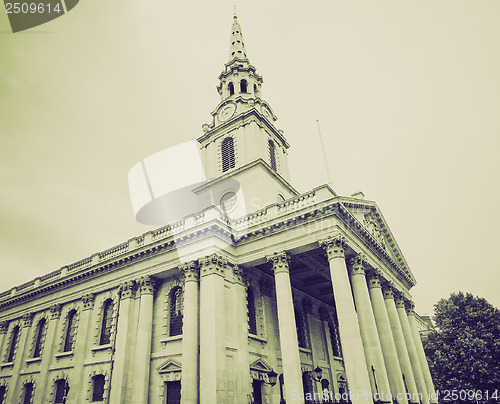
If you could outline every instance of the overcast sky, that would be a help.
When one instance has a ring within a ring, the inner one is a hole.
[[[264,79],[263,97],[271,104],[291,146],[289,153],[292,183],[301,193],[328,182],[315,122],[319,118],[335,192],[344,196],[360,190],[380,207],[419,284],[411,290],[419,314],[432,313],[435,302],[459,290],[479,295],[500,308],[498,251],[500,247],[499,188],[500,160],[500,2],[496,0],[403,1],[342,0],[291,2],[235,1],[249,59]],[[127,172],[137,161],[167,147],[199,137],[219,99],[215,86],[228,57],[233,1],[159,1],[82,0],[69,14],[34,29],[12,35],[3,6],[0,16],[0,287],[2,291],[108,248],[151,229],[134,221],[128,193]]]

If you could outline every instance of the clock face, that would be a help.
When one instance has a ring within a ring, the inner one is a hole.
[[[235,111],[236,107],[234,104],[228,104],[224,106],[223,106],[219,112],[218,112],[217,116],[220,122],[222,122],[226,121],[230,118],[231,118]]]
[[[263,107],[263,114],[267,119],[271,120],[272,115],[271,114],[271,113],[267,107]]]

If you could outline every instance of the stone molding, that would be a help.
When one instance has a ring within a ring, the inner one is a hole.
[[[244,270],[243,268],[238,266],[239,265],[234,265],[233,268],[233,275],[236,282],[244,286],[246,286],[248,285],[248,281]]]
[[[130,298],[134,296],[137,285],[135,281],[133,280],[129,280],[131,281],[126,281],[120,284],[118,292],[121,300],[125,299]]]
[[[272,268],[275,275],[282,272],[289,273],[290,267],[291,257],[284,251],[279,253],[275,252],[272,256],[266,256],[267,261],[272,263]]]
[[[179,269],[183,274],[184,278],[184,282],[193,281],[197,282],[199,278],[199,269],[197,263],[194,261],[190,261],[190,262],[179,265]]]
[[[349,263],[349,272],[351,276],[360,275],[365,275],[366,258],[363,254],[356,254],[355,256],[350,258]]]
[[[327,254],[328,261],[336,258],[345,258],[345,251],[348,245],[345,237],[339,234],[340,235],[330,236],[324,240],[319,241],[320,246],[324,248]]]
[[[217,274],[224,277],[225,269],[227,265],[227,260],[215,253],[200,260],[200,276],[205,276],[213,274]]]
[[[156,280],[150,276],[148,275],[149,276],[140,277],[136,282],[137,286],[138,284],[138,289],[141,296],[147,294],[154,295],[156,288]]]
[[[60,304],[54,304],[50,306],[50,309],[51,319],[56,319],[60,318],[61,314],[62,305]]]
[[[88,293],[90,294],[86,294],[81,298],[83,303],[83,311],[93,309],[94,305],[94,301],[95,295],[92,293]]]
[[[9,324],[9,321],[7,320],[0,322],[0,334],[4,334],[7,333],[8,328]]]
[[[32,325],[32,321],[34,316],[34,314],[30,312],[28,312],[24,314],[22,318],[23,322],[23,327],[29,327]]]

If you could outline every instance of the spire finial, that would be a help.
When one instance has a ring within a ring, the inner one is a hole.
[[[236,19],[237,19],[236,8],[236,7],[237,6],[233,5],[234,10],[234,14],[233,18]]]
[[[231,39],[230,46],[230,52],[229,61],[235,58],[242,59],[247,59],[246,51],[241,30],[241,27],[237,19],[236,11],[236,7],[237,6],[233,5],[234,9],[234,15],[233,19]]]

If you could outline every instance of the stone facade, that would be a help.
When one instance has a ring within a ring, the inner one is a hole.
[[[327,184],[301,195],[288,182],[287,147],[283,132],[274,127],[275,114],[262,97],[262,80],[248,60],[239,23],[234,17],[230,57],[220,78],[221,101],[199,140],[206,171],[217,180],[231,178],[242,188],[249,214],[234,219],[223,209],[213,206],[0,294],[0,402],[11,403],[103,402],[108,403],[257,403],[326,402],[335,397],[360,402],[392,401],[391,395],[400,403],[434,402],[432,382],[422,347],[409,291],[416,282],[376,203],[359,198],[338,196]],[[229,135],[232,139],[222,149],[222,143]],[[271,384],[274,371],[277,377],[276,385]]]

